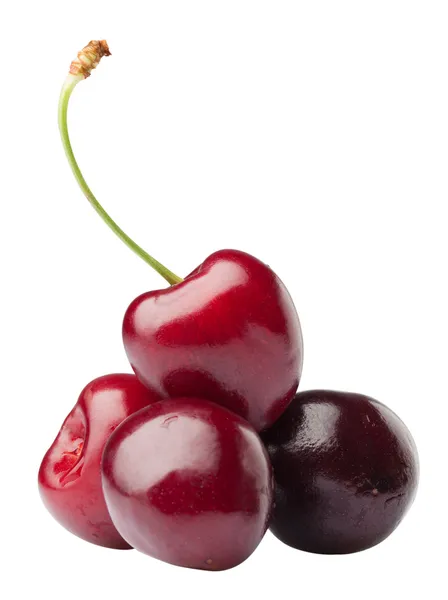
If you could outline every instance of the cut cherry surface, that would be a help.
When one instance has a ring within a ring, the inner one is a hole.
[[[123,325],[123,336],[126,352],[136,374],[148,388],[167,398],[182,396],[202,397],[223,405],[246,419],[259,431],[271,425],[283,412],[296,392],[301,374],[303,350],[300,323],[292,300],[284,285],[269,267],[249,254],[234,250],[221,250],[208,257],[203,264],[182,282],[164,290],[149,292],[137,298],[127,310]]]
[[[182,398],[163,401],[146,408],[133,415],[120,425],[110,438],[103,455],[103,489],[110,514],[117,529],[130,545],[151,556],[176,565],[198,569],[221,570],[233,567],[242,562],[255,550],[265,533],[271,508],[273,483],[270,463],[265,448],[253,428],[243,419],[221,406],[196,398]]]
[[[118,533],[109,516],[101,487],[100,463],[103,450],[109,435],[124,419],[136,411],[160,399],[142,385],[133,374],[112,374],[95,379],[84,388],[74,408],[65,420],[58,435],[42,461],[38,478],[40,494],[48,510],[59,523],[76,535],[92,543],[112,548],[126,549],[130,547]]]
[[[270,529],[280,540],[293,547],[312,552],[329,554],[354,552],[366,549],[381,542],[397,527],[413,501],[418,484],[418,458],[416,448],[409,430],[394,412],[374,399],[357,394],[317,390],[299,393],[276,424],[262,435],[273,465],[275,476],[275,504]]]

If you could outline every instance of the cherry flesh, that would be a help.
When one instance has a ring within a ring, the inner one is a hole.
[[[275,504],[270,529],[281,541],[295,548],[315,553],[332,554],[350,553],[370,548],[385,539],[397,527],[414,499],[418,481],[418,458],[416,448],[409,430],[393,411],[372,398],[357,394],[328,391],[307,391],[298,394],[276,424],[262,435],[273,465],[275,477]]]
[[[271,508],[273,489],[273,481],[270,463],[264,446],[253,428],[239,416],[216,404],[195,398],[183,398],[164,401],[148,407],[131,416],[114,431],[105,448],[102,465],[104,494],[113,521],[123,538],[135,548],[153,557],[179,566],[209,570],[224,570],[235,566],[242,562],[255,550],[265,533]]]
[[[95,379],[84,388],[75,406],[65,420],[58,435],[41,463],[38,479],[40,494],[48,510],[57,521],[72,533],[89,542],[110,548],[123,549],[130,548],[117,531],[110,518],[102,492],[100,466],[103,449],[110,434],[124,419],[136,411],[160,399],[142,385],[134,375],[126,374],[112,374]]]
[[[170,288],[143,294],[132,302],[125,315],[123,326],[123,339],[128,358],[137,376],[150,389],[166,398],[185,396],[205,398],[222,405],[248,420],[258,432],[277,420],[292,399],[298,387],[302,366],[303,347],[300,323],[292,300],[284,285],[269,267],[249,254],[234,250],[221,250],[211,255],[183,281]]]

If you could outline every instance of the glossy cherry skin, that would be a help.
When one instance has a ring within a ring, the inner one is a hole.
[[[311,552],[327,554],[351,553],[369,548],[384,540],[398,525],[413,501],[417,488],[419,467],[416,446],[408,429],[393,411],[372,398],[357,394],[318,390],[299,393],[276,424],[263,435],[273,466],[275,477],[275,504],[270,529],[281,540],[292,547]]]
[[[181,283],[167,289],[145,293],[132,302],[125,315],[123,326],[123,339],[128,358],[136,374],[147,387],[167,398],[184,396],[201,397],[223,405],[246,419],[259,431],[273,423],[287,407],[298,387],[302,366],[303,347],[300,324],[292,299],[282,282],[268,266],[248,254],[233,250],[221,250],[211,255]]]
[[[72,533],[89,542],[102,546],[119,549],[126,549],[130,548],[117,531],[110,518],[102,492],[100,466],[102,453],[107,440],[112,431],[127,417],[136,411],[158,400],[154,393],[146,389],[133,374],[112,374],[95,379],[83,389],[75,406],[64,422],[61,429],[52,445],[45,455],[40,467],[38,478],[39,490],[44,504],[55,519]]]
[[[104,452],[102,465],[104,494],[113,522],[123,537],[135,548],[157,559],[180,566],[208,570],[224,570],[240,564],[255,550],[265,533],[271,508],[273,489],[273,481],[271,467],[265,448],[255,430],[243,419],[222,407],[207,401],[193,398],[182,398],[164,401],[141,410],[123,422],[110,437]]]

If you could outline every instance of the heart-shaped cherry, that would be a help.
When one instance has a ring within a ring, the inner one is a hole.
[[[173,288],[145,293],[132,302],[124,317],[123,338],[127,355],[137,375],[150,389],[166,398],[184,396],[200,397],[215,401],[244,417],[258,430],[266,428],[276,420],[289,404],[298,386],[302,368],[303,352],[301,328],[293,302],[283,283],[267,265],[248,254],[233,250],[221,250],[211,255],[183,281],[143,250],[121,230],[100,205],[85,182],[74,157],[67,131],[67,109],[70,96],[76,84],[87,76],[109,50],[105,41],[96,41],[89,44],[79,55],[79,60],[73,62],[60,99],[59,121],[63,144],[74,174],[84,193],[100,216],[123,241],[167,280]]]
[[[240,564],[255,550],[265,533],[271,508],[273,479],[269,460],[263,444],[253,428],[245,420],[219,405],[195,398],[181,398],[164,401],[147,407],[127,419],[115,431],[109,439],[103,455],[102,467],[103,490],[111,517],[120,534],[135,548],[153,557],[179,566],[210,570],[224,570]]]
[[[358,394],[316,390],[298,393],[287,410],[272,428],[263,434],[272,462],[275,476],[275,507],[270,527],[272,532],[285,543],[296,548],[312,552],[328,554],[350,553],[370,548],[383,540],[397,527],[413,501],[418,484],[418,459],[416,447],[409,430],[394,412],[376,400]]]
[[[302,342],[299,322],[292,300],[283,284],[269,267],[250,255],[234,250],[222,250],[213,254],[197,269],[181,283],[167,289],[143,294],[132,303],[126,313],[123,326],[123,337],[127,355],[136,374],[145,385],[164,397],[197,396],[217,402],[244,417],[258,430],[268,427],[280,416],[294,395],[298,386],[302,363]]]
[[[142,385],[134,375],[126,374],[112,374],[95,379],[83,389],[75,406],[65,420],[59,433],[41,463],[38,479],[40,494],[48,510],[57,521],[72,533],[89,542],[110,548],[123,549],[130,548],[117,531],[110,518],[105,502],[101,484],[100,463],[105,444],[113,430],[127,417],[144,407],[160,399]]]

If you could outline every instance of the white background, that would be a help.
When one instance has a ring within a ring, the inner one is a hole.
[[[0,120],[2,305],[0,315],[2,353],[1,506],[2,571],[0,593],[1,598],[89,599],[176,598],[363,598],[446,597],[447,401],[447,313],[448,7],[445,1],[202,1],[48,2],[4,2],[0,22],[1,71]],[[179,275],[186,275],[215,250],[229,246],[245,250],[268,262],[284,281],[295,299],[304,329],[305,361],[301,389],[325,387],[371,394],[394,409],[410,427],[420,450],[421,478],[418,498],[404,522],[388,540],[371,550],[351,556],[326,557],[297,552],[268,534],[254,555],[240,567],[224,573],[207,573],[175,568],[134,552],[111,551],[89,545],[65,532],[46,512],[37,493],[36,477],[40,461],[84,385],[99,374],[129,370],[121,341],[121,318],[128,304],[138,293],[166,285],[101,223],[78,189],[63,155],[56,123],[58,92],[75,53],[92,38],[107,38],[113,54],[74,93],[69,114],[72,142],[84,174],[100,201],[131,236]]]

